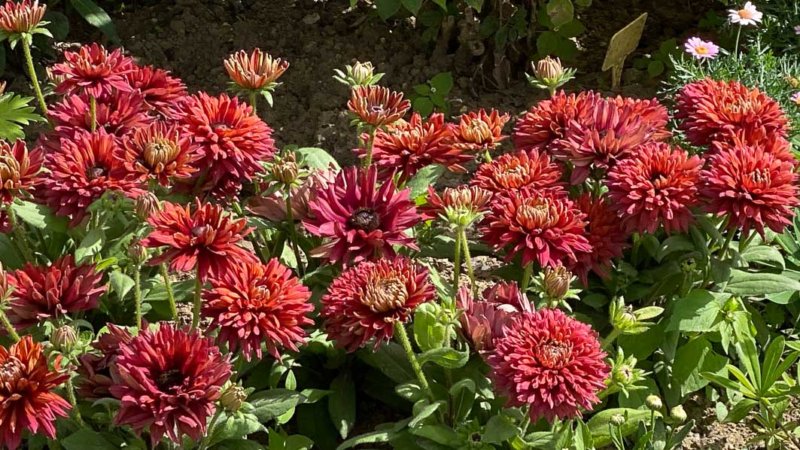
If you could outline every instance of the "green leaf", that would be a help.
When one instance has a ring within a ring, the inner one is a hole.
[[[110,285],[112,290],[117,293],[117,296],[120,301],[124,300],[127,293],[134,287],[135,283],[131,277],[125,274],[120,270],[115,270],[109,274]]]
[[[422,5],[422,0],[402,0],[402,5],[410,12],[414,15],[416,16],[418,13]]]
[[[406,185],[406,189],[410,189],[410,198],[415,199],[426,194],[429,186],[433,186],[439,178],[443,175],[446,170],[444,166],[436,164],[432,164],[422,168],[410,179]]]
[[[84,428],[60,440],[60,444],[64,447],[65,450],[114,450],[119,448],[119,446],[115,445],[98,432]]]
[[[425,117],[429,116],[434,110],[434,105],[429,97],[417,97],[412,100],[412,106],[414,111]]]
[[[331,392],[328,398],[328,410],[330,417],[338,431],[342,439],[346,439],[352,429],[356,419],[356,388],[352,377],[349,372],[342,372],[331,382],[330,387]]]
[[[429,362],[431,362],[442,367],[452,369],[463,367],[469,359],[469,352],[460,352],[452,348],[446,347],[444,348],[439,348],[427,351],[418,356],[419,363],[421,366]]]
[[[774,247],[765,245],[749,246],[740,256],[747,262],[775,269],[782,271],[785,270],[785,262],[783,257],[778,249]]]
[[[25,201],[18,201],[12,204],[12,208],[19,219],[36,228],[63,233],[67,231],[67,222],[66,218],[54,215],[48,207],[41,205]]]
[[[660,262],[667,256],[675,252],[689,252],[695,249],[694,243],[688,238],[682,235],[675,235],[677,236],[672,236],[663,241],[656,256],[656,260]]]
[[[408,424],[409,428],[414,428],[421,423],[426,419],[431,416],[442,406],[443,406],[443,402],[435,402],[424,407],[415,414],[412,420]]]
[[[552,22],[555,29],[572,21],[574,17],[574,7],[571,0],[550,0],[546,6],[546,11]]]
[[[452,447],[453,448],[461,448],[462,441],[459,435],[449,427],[441,425],[424,425],[424,426],[412,429],[411,432],[416,435],[429,439],[439,444]]]
[[[477,387],[475,382],[471,379],[465,378],[454,384],[449,390],[450,395],[454,421],[460,422],[468,417],[472,409],[476,396],[476,391]]]
[[[243,439],[229,439],[218,443],[214,446],[214,450],[263,450],[263,445],[256,442]],[[284,447],[277,447],[280,448],[286,448]],[[272,445],[272,442],[269,443]],[[272,449],[272,446],[269,447]]]
[[[49,22],[46,28],[51,31],[53,38],[57,41],[61,41],[65,40],[69,32],[69,20],[65,15],[60,12],[52,10],[48,10],[43,18]]]
[[[800,281],[795,280],[786,276],[779,274],[760,272],[756,273],[733,269],[731,272],[731,278],[724,290],[730,293],[743,296],[762,296],[766,294],[771,294],[788,291],[800,291]]]
[[[750,412],[758,403],[757,401],[751,399],[745,398],[740,400],[737,404],[733,406],[725,417],[724,422],[729,423],[735,423],[739,422],[745,418]]]
[[[369,365],[379,370],[385,375],[397,383],[403,383],[415,378],[415,376],[407,359],[407,355],[400,345],[392,342],[381,346],[376,352],[369,349],[364,349],[358,352],[358,356]]]
[[[586,29],[583,23],[576,19],[573,19],[572,21],[562,26],[557,30],[557,34],[562,37],[567,38],[572,38],[577,37],[583,34]]]
[[[414,314],[413,327],[415,340],[422,351],[443,347],[447,337],[447,326],[439,318],[440,314],[440,310],[435,303],[429,302],[421,305],[417,308]]]
[[[319,170],[327,170],[332,168],[339,170],[340,166],[333,156],[332,156],[324,149],[313,147],[303,147],[295,150],[296,154],[300,155],[308,167]]]
[[[447,0],[432,0],[433,2],[434,3],[441,7],[440,8],[446,12],[447,12]]]
[[[300,404],[303,398],[299,392],[283,389],[270,389],[270,390],[258,392],[252,395],[248,400],[254,408],[253,412],[262,423],[271,420],[288,412]]]
[[[451,72],[443,72],[436,75],[430,80],[430,84],[433,92],[443,97],[448,95],[452,89],[454,82],[453,77]]]
[[[91,0],[70,0],[71,4],[88,23],[99,29],[112,41],[119,42],[120,40],[115,27],[109,15],[95,3]]]
[[[519,431],[513,421],[507,416],[503,414],[499,414],[490,418],[487,423],[483,434],[481,438],[481,443],[494,444],[501,444],[507,441],[516,435]]]
[[[23,257],[19,253],[18,249],[12,242],[8,236],[4,234],[0,234],[0,261],[5,269],[16,269],[22,267],[25,262]]]
[[[41,122],[45,119],[34,112],[36,107],[28,105],[32,102],[33,97],[23,97],[11,92],[0,95],[0,138],[7,140],[13,140],[25,138],[23,127],[35,122]]]
[[[671,380],[678,389],[681,398],[701,389],[707,385],[709,381],[700,374],[706,372],[720,374],[724,373],[728,359],[714,352],[711,345],[706,339],[701,337],[691,341],[678,348],[672,367],[673,371]]]
[[[722,309],[726,301],[731,295],[713,293],[703,290],[693,290],[684,297],[677,300],[674,304],[667,328],[668,331],[698,332],[708,332],[714,329],[722,313]]]
[[[376,0],[375,2],[378,14],[381,18],[385,21],[395,15],[400,9],[402,5],[401,0]]]
[[[392,431],[377,431],[368,433],[352,438],[341,443],[337,448],[337,450],[346,450],[363,444],[384,443],[388,442],[394,434]]]
[[[664,73],[666,66],[662,61],[658,60],[653,60],[648,64],[647,68],[648,74],[651,78],[655,78]]]
[[[651,413],[649,410],[643,410],[623,408],[612,408],[601,411],[592,417],[587,423],[592,435],[596,448],[601,448],[611,444],[610,428],[611,418],[616,414],[622,415],[626,419],[624,423],[619,426],[619,431],[623,437],[627,437],[636,431],[641,421],[649,420]],[[655,416],[661,416],[657,411]]]
[[[84,262],[86,259],[90,259],[95,255],[100,253],[105,243],[105,233],[102,228],[94,228],[87,233],[75,251],[75,258],[78,263]]]

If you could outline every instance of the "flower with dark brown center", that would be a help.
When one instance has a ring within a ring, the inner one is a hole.
[[[346,270],[329,286],[327,294],[322,299],[322,314],[328,334],[342,347],[350,351],[355,351],[374,338],[376,348],[382,343],[390,340],[393,336],[395,323],[404,323],[409,319],[418,305],[434,299],[434,289],[428,278],[428,270],[403,257],[399,257],[393,260],[383,258],[375,262],[363,262]]]
[[[334,182],[316,192],[316,197],[309,202],[309,216],[303,222],[304,227],[313,235],[329,239],[322,246],[313,251],[314,255],[328,258],[331,262],[347,264],[382,257],[392,257],[395,253],[393,245],[402,245],[415,248],[414,239],[407,235],[406,231],[420,221],[413,202],[409,199],[409,190],[397,191],[392,181],[387,181],[380,185],[377,184],[377,169],[373,167],[365,171],[354,168],[346,168],[341,171]]]
[[[211,341],[193,332],[189,333],[176,329],[171,325],[162,325],[154,331],[144,329],[130,341],[122,344],[111,370],[113,382],[109,392],[120,401],[120,408],[114,420],[116,425],[131,425],[136,432],[149,431],[151,444],[154,448],[165,434],[171,441],[181,445],[184,433],[197,442],[205,434],[208,418],[215,412],[215,402],[220,398],[223,386],[231,376],[231,363]]]
[[[411,106],[409,101],[404,99],[402,93],[391,91],[385,87],[373,86],[355,86],[351,92],[351,97],[347,104],[349,111],[355,115],[362,123],[370,125],[374,127],[379,127],[393,123],[402,118]]]

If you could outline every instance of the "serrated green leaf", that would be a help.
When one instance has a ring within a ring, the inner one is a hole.
[[[133,288],[135,284],[133,279],[119,270],[109,273],[110,286],[113,291],[117,293],[117,296],[120,301],[124,300],[127,293]]]
[[[63,217],[54,215],[50,209],[46,206],[24,201],[17,201],[11,205],[17,217],[29,225],[39,229],[46,229],[49,231],[64,233],[67,229],[67,220]]]
[[[421,169],[411,178],[406,185],[406,189],[410,189],[410,197],[414,199],[426,194],[429,186],[433,186],[440,177],[445,173],[446,169],[444,166],[436,164],[431,164]]]
[[[667,328],[668,331],[699,332],[708,332],[714,329],[722,313],[722,309],[726,300],[730,297],[730,295],[713,293],[703,290],[694,290],[685,296],[677,300],[672,309]]]
[[[25,136],[23,128],[31,123],[45,121],[42,117],[34,112],[35,108],[29,104],[33,101],[33,97],[23,97],[10,92],[0,95],[0,138],[7,140],[23,139]]]
[[[313,147],[303,147],[295,150],[295,153],[301,156],[303,160],[309,168],[320,170],[327,170],[333,168],[339,170],[340,166],[334,157],[324,149]]]
[[[78,246],[75,251],[75,258],[76,262],[80,263],[93,256],[100,253],[105,243],[105,233],[102,228],[94,228],[87,233]]]
[[[423,365],[430,362],[445,368],[453,369],[463,367],[469,359],[469,352],[460,352],[452,348],[447,347],[443,348],[439,348],[427,351],[418,356],[419,364]]]

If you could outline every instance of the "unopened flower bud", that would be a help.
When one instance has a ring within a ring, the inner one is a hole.
[[[616,426],[620,426],[624,424],[626,420],[625,421],[625,417],[621,414],[613,414],[610,420],[612,424]]]
[[[697,266],[697,261],[693,258],[688,258],[684,260],[683,260],[680,265],[682,272],[687,273],[691,273],[695,270]]]
[[[556,268],[546,267],[542,276],[542,288],[546,296],[551,299],[561,299],[567,294],[572,278],[572,273],[563,266],[559,264]]]
[[[134,264],[138,266],[143,264],[147,261],[148,257],[148,252],[147,248],[143,246],[139,240],[135,240],[128,246],[128,255],[131,260]]]
[[[158,198],[151,192],[146,192],[137,197],[135,204],[135,211],[137,216],[143,221],[150,217],[150,215],[157,211],[160,207]]]
[[[645,402],[648,408],[652,410],[658,410],[662,409],[663,405],[662,401],[660,397],[656,395],[650,395],[646,397]]]
[[[290,185],[297,180],[299,172],[299,168],[296,162],[295,154],[289,153],[284,157],[272,163],[271,172],[275,180],[285,184]]]
[[[352,66],[348,65],[345,67],[345,71],[335,69],[336,76],[333,78],[342,83],[352,87],[357,86],[368,86],[376,84],[382,77],[384,73],[375,73],[374,68],[371,62],[357,62]]]
[[[548,56],[533,64],[532,62],[532,68],[535,76],[541,81],[546,83],[549,80],[553,80],[559,78],[564,74],[564,70],[559,58],[552,58]]]
[[[239,385],[230,385],[222,394],[220,398],[220,403],[227,412],[235,412],[239,410],[247,397],[246,391]]]
[[[61,352],[69,352],[75,345],[78,341],[78,336],[76,331],[71,325],[65,325],[56,329],[51,336],[51,342],[55,348],[57,350]]]
[[[682,423],[686,421],[688,417],[686,412],[682,406],[679,405],[674,407],[670,411],[670,418],[678,423]]]
[[[0,264],[0,304],[5,302],[10,294],[10,288],[8,282],[7,275],[1,263]]]

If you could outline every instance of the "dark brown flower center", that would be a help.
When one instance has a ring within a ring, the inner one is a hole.
[[[385,313],[399,308],[405,305],[408,295],[405,284],[400,280],[396,278],[382,278],[367,286],[363,296],[361,300],[363,304],[369,307],[373,312],[380,313]]]
[[[171,369],[161,373],[156,379],[156,384],[159,389],[163,392],[169,391],[170,389],[180,385],[183,381],[184,377],[181,371],[177,369]]]
[[[154,168],[161,168],[175,159],[180,150],[176,144],[167,140],[158,140],[156,141],[150,142],[145,145],[142,156],[149,167]]]
[[[13,382],[22,377],[25,366],[20,360],[13,356],[10,356],[9,359],[4,362],[0,365],[0,382],[4,383]]]
[[[360,208],[354,211],[348,220],[348,225],[354,228],[369,232],[378,228],[380,224],[380,218],[375,212],[375,211],[369,208]]]
[[[550,341],[540,346],[538,352],[538,358],[541,364],[547,368],[556,369],[564,367],[571,355],[571,347],[568,343],[556,341]]]

